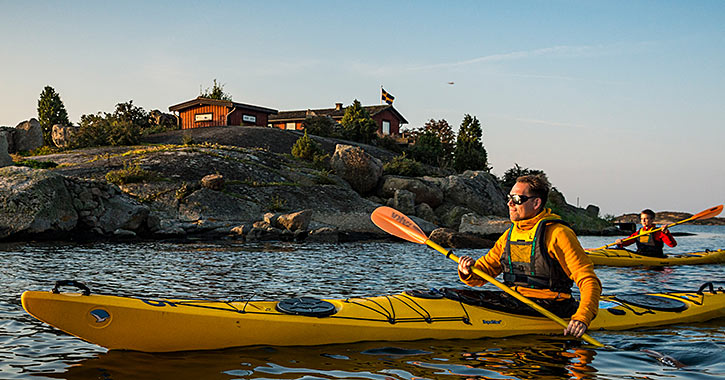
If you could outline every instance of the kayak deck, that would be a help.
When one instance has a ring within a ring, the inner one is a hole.
[[[696,265],[725,263],[725,250],[722,249],[713,251],[708,250],[700,252],[696,252],[679,254],[674,254],[664,258],[651,257],[640,255],[635,252],[624,249],[602,249],[598,250],[587,250],[588,255],[595,265],[618,266],[622,267],[635,266],[662,266],[685,265]]]

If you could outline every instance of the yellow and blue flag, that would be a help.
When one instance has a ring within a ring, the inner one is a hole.
[[[394,100],[394,96],[393,96],[387,92],[381,87],[381,93],[382,91],[381,100],[383,101],[390,105],[392,105],[392,104]]]

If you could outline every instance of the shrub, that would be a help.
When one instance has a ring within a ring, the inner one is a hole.
[[[403,151],[402,147],[397,143],[395,139],[389,136],[386,136],[377,140],[376,141],[376,145],[381,148],[397,153],[402,153]]]
[[[268,209],[272,211],[283,211],[286,209],[286,205],[287,203],[285,199],[281,198],[277,195],[275,195],[270,199],[270,203],[268,205]]]
[[[297,158],[309,161],[315,161],[317,156],[323,156],[324,153],[320,146],[308,136],[307,131],[305,131],[304,135],[296,141],[292,148],[292,155]]]
[[[397,175],[412,177],[416,177],[426,175],[425,171],[423,167],[420,163],[410,159],[406,158],[404,154],[396,157],[392,160],[384,164],[383,168],[384,174]]]
[[[194,140],[192,135],[190,134],[192,133],[183,133],[181,139],[181,143],[184,145],[190,145],[194,143]]]
[[[25,160],[15,163],[15,166],[24,166],[29,167],[35,169],[46,169],[53,168],[57,166],[57,163],[50,161]]]
[[[443,145],[437,136],[432,131],[425,131],[419,135],[415,144],[409,150],[411,157],[417,161],[430,165],[437,166],[442,166],[440,161],[444,159],[445,153]]]
[[[306,118],[303,124],[304,129],[311,134],[314,135],[326,137],[334,137],[336,134],[335,128],[337,123],[329,116],[312,116]]]
[[[137,183],[156,180],[159,177],[153,172],[144,170],[137,164],[133,165],[126,163],[122,169],[109,171],[105,176],[106,180],[117,185],[132,183]]]

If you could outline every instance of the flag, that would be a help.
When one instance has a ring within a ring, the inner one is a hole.
[[[393,96],[387,92],[381,87],[381,92],[382,92],[381,96],[381,100],[387,103],[387,104],[392,105],[392,104],[394,100],[394,96]]]

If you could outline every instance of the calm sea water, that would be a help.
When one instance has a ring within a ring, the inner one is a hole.
[[[397,293],[404,290],[463,286],[457,280],[455,263],[435,251],[413,243],[287,244],[251,245],[227,242],[173,243],[149,242],[120,244],[8,243],[0,245],[0,379],[32,378],[107,379],[544,379],[721,379],[725,377],[725,319],[702,323],[623,332],[592,332],[592,336],[613,349],[591,349],[558,336],[530,336],[500,339],[364,343],[310,347],[257,347],[163,354],[111,351],[62,333],[30,317],[20,306],[20,294],[25,290],[50,290],[57,279],[76,279],[84,282],[96,293],[153,297],[234,298],[279,299],[303,296],[336,298]],[[597,268],[606,293],[695,290],[707,280],[725,288],[725,264],[704,266],[684,266],[655,269],[631,268]],[[684,252],[725,248],[725,226],[680,226],[672,230],[696,235],[678,237],[679,246],[667,252]],[[685,364],[684,368],[672,368],[645,354],[643,348],[666,354]],[[612,242],[614,237],[580,237],[583,247],[596,247]],[[486,250],[458,250],[457,254],[483,255]]]

